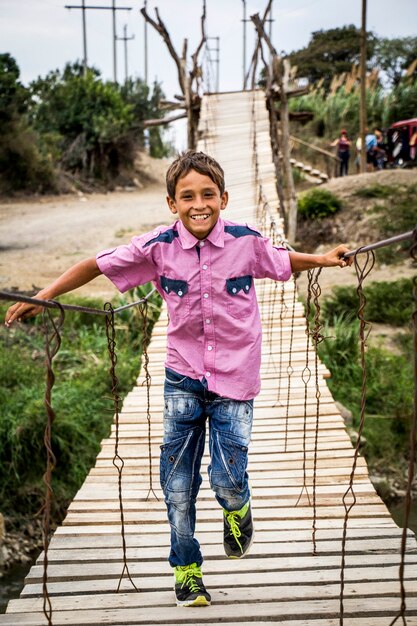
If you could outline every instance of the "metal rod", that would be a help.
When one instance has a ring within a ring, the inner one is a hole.
[[[400,242],[405,240],[412,239],[413,235],[413,230],[405,233],[395,236],[385,240],[382,240],[373,244],[357,248],[357,249],[344,254],[342,258],[348,258],[354,256],[358,253],[363,253],[390,245],[394,243]]]

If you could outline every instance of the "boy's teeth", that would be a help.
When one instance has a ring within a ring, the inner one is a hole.
[[[192,216],[192,219],[197,220],[203,220],[207,218],[209,216],[207,215],[196,215]]]

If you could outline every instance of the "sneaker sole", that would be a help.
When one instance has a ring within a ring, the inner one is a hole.
[[[197,596],[194,600],[188,601],[176,601],[177,606],[190,607],[206,606],[210,606],[210,602],[205,596],[201,595],[202,596]]]

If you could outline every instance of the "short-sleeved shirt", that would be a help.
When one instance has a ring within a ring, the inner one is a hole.
[[[267,277],[281,281],[288,280],[292,273],[288,250],[272,245],[269,239],[250,226],[219,219],[206,239],[199,241],[178,221],[167,227],[159,227],[152,232],[133,238],[130,244],[102,251],[96,256],[99,269],[123,292],[151,280],[167,304],[169,319],[167,335],[167,352],[165,366],[181,374],[205,382],[209,391],[235,400],[248,400],[254,398],[260,391],[261,340],[261,323],[253,279]]]

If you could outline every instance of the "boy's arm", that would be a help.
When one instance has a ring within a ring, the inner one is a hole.
[[[70,268],[65,272],[55,281],[50,285],[38,292],[35,297],[45,300],[52,299],[58,296],[73,290],[91,281],[102,273],[97,264],[95,257],[93,257],[79,262]],[[25,303],[16,303],[9,308],[5,317],[5,325],[9,327],[14,321],[21,321],[29,317],[36,316],[43,310],[42,306]]]
[[[342,258],[345,253],[349,252],[349,248],[344,245],[340,245],[325,254],[308,254],[289,251],[289,254],[292,270],[295,273],[311,269],[322,267],[331,267],[338,266],[343,268],[352,264],[353,260],[351,257],[344,259]]]

